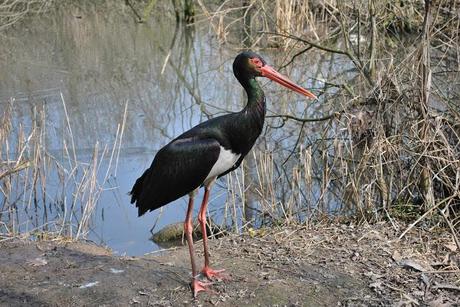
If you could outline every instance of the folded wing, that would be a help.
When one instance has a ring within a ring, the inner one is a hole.
[[[149,169],[146,170],[142,176],[138,178],[130,193],[132,196],[131,203],[135,203],[138,208],[139,216],[150,210],[154,210],[191,192],[201,185],[218,159],[220,151],[220,145],[217,140],[210,138],[201,139],[196,137],[190,137],[182,139],[176,139],[161,149],[156,155]]]

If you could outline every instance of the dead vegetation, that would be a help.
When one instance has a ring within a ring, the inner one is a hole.
[[[304,67],[308,72],[310,85],[320,97],[320,102],[307,107],[300,103],[287,108],[281,95],[279,106],[270,108],[266,133],[245,166],[227,177],[229,193],[224,213],[224,224],[237,232],[246,229],[245,234],[214,241],[213,260],[229,269],[237,277],[235,283],[215,285],[220,295],[204,299],[209,304],[232,305],[265,297],[268,305],[276,299],[263,292],[264,286],[282,296],[281,302],[294,304],[308,298],[323,300],[332,293],[339,293],[333,304],[454,306],[459,303],[459,154],[459,1],[453,1],[324,1],[226,0],[216,5],[197,0],[195,24],[209,22],[211,29],[224,45],[241,48],[241,42],[252,48],[287,53],[278,68],[295,72],[294,76],[307,83],[307,72],[293,68]],[[34,108],[32,124],[12,122],[15,101],[11,101],[0,121],[0,173],[2,200],[0,211],[0,243],[8,246],[10,239],[21,234],[41,238],[58,237],[83,238],[106,181],[114,173],[126,117],[118,127],[116,142],[110,146],[96,145],[87,161],[78,160],[72,138],[72,116],[65,111],[66,129],[61,153],[49,152],[46,145],[46,110]],[[186,250],[176,264],[168,254],[162,260],[160,277],[169,276],[168,286],[152,290],[152,263],[136,259],[107,260],[111,265],[94,267],[93,259],[62,261],[68,254],[53,247],[33,259],[15,267],[9,265],[9,254],[1,260],[3,274],[17,274],[17,278],[0,278],[25,292],[37,285],[45,288],[40,299],[54,300],[56,288],[67,300],[76,295],[91,302],[98,301],[137,303],[162,302],[165,306],[190,301],[186,279],[189,263]],[[106,279],[111,267],[122,262],[131,283],[139,285],[126,288],[126,279],[113,284],[84,279],[88,276]],[[72,282],[61,284],[36,283],[49,277],[46,268],[55,264],[55,276]],[[93,297],[78,291],[86,284],[94,285]],[[12,300],[1,286],[0,299]],[[280,127],[292,135],[278,138]],[[31,272],[35,274],[24,286],[23,277]],[[146,5],[144,13],[152,9],[149,1],[137,5]],[[335,226],[324,221],[330,219],[344,224]],[[49,183],[58,184],[56,189],[49,189]],[[143,264],[131,266],[133,260]],[[325,296],[315,297],[316,291]]]
[[[209,23],[210,28],[223,44],[237,48],[244,46],[269,52],[282,50],[287,56],[278,64],[279,68],[296,72],[305,83],[307,72],[293,70],[294,66],[301,66],[309,72],[310,84],[320,96],[320,102],[309,106],[287,107],[283,105],[269,109],[267,131],[245,167],[227,178],[230,194],[224,210],[224,223],[236,229],[249,224],[256,226],[312,222],[330,215],[352,218],[360,222],[389,221],[401,237],[416,224],[432,229],[448,229],[458,246],[459,212],[459,44],[459,1],[416,1],[412,0],[390,1],[274,1],[260,0],[209,2],[197,0],[194,8],[195,24]],[[41,125],[28,132],[15,125],[19,145],[11,146],[5,142],[12,129],[5,118],[2,133],[2,178],[4,198],[2,214],[16,215],[15,204],[19,198],[28,210],[49,196],[43,183],[46,177],[43,172],[53,165],[63,182],[75,184],[75,191],[60,199],[59,206],[74,208],[64,214],[65,220],[75,215],[71,213],[80,201],[92,204],[83,212],[90,213],[98,197],[102,184],[94,180],[102,156],[113,158],[114,148],[96,148],[90,163],[78,164],[72,148],[70,124],[64,154],[69,164],[65,167],[51,160],[40,141],[46,133]],[[145,16],[155,9],[156,1],[129,1]],[[276,134],[280,127],[292,135],[277,139]],[[8,225],[6,233],[15,233],[19,225]],[[314,57],[314,70],[309,70],[309,56]],[[23,1],[7,1],[8,6]],[[30,171],[42,164],[42,170]],[[39,124],[41,112],[35,116]],[[22,191],[12,198],[13,191]],[[29,153],[25,159],[20,152]]]
[[[460,303],[458,280],[460,276],[458,253],[450,235],[446,233],[433,234],[421,229],[413,229],[401,240],[396,240],[397,233],[389,223],[377,223],[373,225],[341,225],[323,223],[312,225],[251,229],[244,235],[233,235],[210,241],[213,262],[216,267],[226,269],[232,279],[225,282],[219,281],[212,284],[213,293],[201,293],[198,300],[193,300],[190,295],[188,272],[189,261],[187,247],[178,247],[143,257],[111,257],[107,252],[84,243],[42,242],[22,242],[14,241],[0,242],[0,303],[12,304],[19,302],[29,305],[64,305],[85,306],[93,304],[123,306],[134,303],[143,306],[198,306],[269,306],[273,305],[308,306],[456,306]]]
[[[336,270],[349,276],[359,277],[374,294],[367,294],[351,296],[343,303],[348,304],[414,306],[421,304],[432,306],[452,306],[458,303],[458,283],[460,259],[457,252],[457,248],[450,235],[440,233],[434,238],[432,233],[419,229],[412,231],[402,241],[396,238],[398,233],[387,223],[378,223],[370,226],[322,224],[300,227],[296,226],[280,229],[250,231],[247,236],[237,240],[239,246],[244,246],[241,250],[234,249],[231,253],[240,254],[244,261],[254,261],[261,267],[266,279],[273,279],[272,272],[280,271],[293,276],[307,274],[304,267],[306,262],[331,271]],[[339,292],[342,286],[334,284]]]
[[[62,152],[54,152],[48,149],[47,136],[49,125],[46,118],[49,111],[46,103],[35,106],[31,115],[31,123],[17,120],[15,101],[11,100],[3,111],[0,123],[0,155],[2,159],[0,166],[0,193],[1,197],[0,212],[0,240],[7,240],[18,236],[27,237],[31,236],[38,239],[59,239],[64,238],[78,240],[86,237],[95,208],[109,178],[115,174],[126,117],[126,113],[116,133],[115,142],[110,146],[96,143],[86,161],[81,160],[85,158],[77,158],[77,150],[72,131],[71,116],[67,112],[66,104],[61,93],[61,101],[65,116],[66,130],[63,134],[62,145]]]
[[[0,31],[1,31],[11,26],[20,20],[28,15],[33,14],[39,14],[47,11],[47,10],[52,4],[54,0],[5,0],[0,3]]]
[[[198,1],[204,12],[197,21],[209,20],[216,34],[224,44],[233,44],[240,39],[250,42],[249,46],[258,49],[282,49],[290,55],[278,65],[287,68],[308,62],[313,49],[322,53],[313,71],[308,72],[319,96],[321,106],[308,107],[302,117],[290,112],[273,110],[265,138],[269,139],[258,148],[265,148],[254,153],[257,167],[251,174],[255,178],[253,186],[244,185],[245,174],[239,173],[229,182],[232,192],[256,193],[260,202],[252,206],[265,223],[303,222],[317,219],[329,214],[354,217],[361,222],[389,221],[402,238],[411,227],[417,225],[448,230],[459,248],[460,203],[459,192],[459,102],[460,77],[458,1],[328,1],[270,1],[256,0],[241,2],[228,0],[216,7]],[[274,126],[293,129],[295,148],[287,154],[283,145],[269,145],[274,133]],[[401,220],[411,223],[407,228],[401,224]],[[342,64],[330,66],[334,61]],[[241,35],[241,23],[245,27]]]

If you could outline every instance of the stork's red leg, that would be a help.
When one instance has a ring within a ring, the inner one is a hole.
[[[212,183],[205,187],[205,192],[198,217],[201,228],[203,239],[204,250],[205,264],[202,270],[202,274],[209,279],[215,279],[226,280],[230,279],[228,275],[224,274],[223,275],[224,269],[220,270],[214,270],[209,267],[210,261],[209,262],[208,241],[206,227],[206,214],[208,202],[209,194]]]
[[[189,196],[189,200],[187,212],[186,217],[184,224],[184,230],[189,250],[191,262],[192,270],[192,280],[191,285],[194,297],[196,297],[199,292],[208,290],[206,287],[212,283],[206,283],[202,282],[197,279],[197,273],[195,257],[192,234],[193,230],[193,226],[192,219],[193,211],[194,191]]]

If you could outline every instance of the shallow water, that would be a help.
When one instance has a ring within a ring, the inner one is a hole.
[[[215,115],[237,110],[242,107],[245,97],[231,70],[231,64],[237,50],[221,46],[205,22],[193,27],[177,24],[171,10],[159,7],[147,23],[137,24],[126,6],[112,4],[99,5],[85,4],[80,7],[64,5],[55,11],[25,20],[7,31],[2,38],[0,64],[0,100],[4,105],[11,99],[15,99],[14,122],[23,124],[29,129],[35,107],[44,107],[46,118],[46,149],[58,158],[63,155],[62,140],[68,138],[68,127],[64,105],[67,110],[78,160],[89,161],[95,144],[113,146],[116,138],[117,125],[121,124],[126,104],[127,116],[116,171],[112,168],[94,215],[89,239],[106,244],[119,254],[139,255],[159,248],[149,240],[150,229],[160,213],[155,229],[184,220],[187,199],[180,199],[164,207],[163,211],[150,213],[138,218],[136,208],[129,204],[128,192],[134,182],[150,164],[155,152],[175,136],[206,119],[208,114]],[[290,95],[291,105],[286,107],[286,96],[268,108],[274,110],[295,110],[305,113],[306,107],[301,98]],[[312,64],[288,72],[292,79],[305,85],[308,79],[306,71],[316,67]],[[226,200],[225,188],[213,190],[211,212],[221,208]],[[270,92],[282,91],[278,86],[267,85]],[[278,138],[282,143],[290,136]],[[267,60],[271,59],[270,53],[266,53]]]

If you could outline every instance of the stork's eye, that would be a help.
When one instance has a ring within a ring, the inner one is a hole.
[[[262,61],[258,58],[253,58],[251,59],[252,63],[257,67],[255,68],[259,68],[263,67],[263,65]]]

